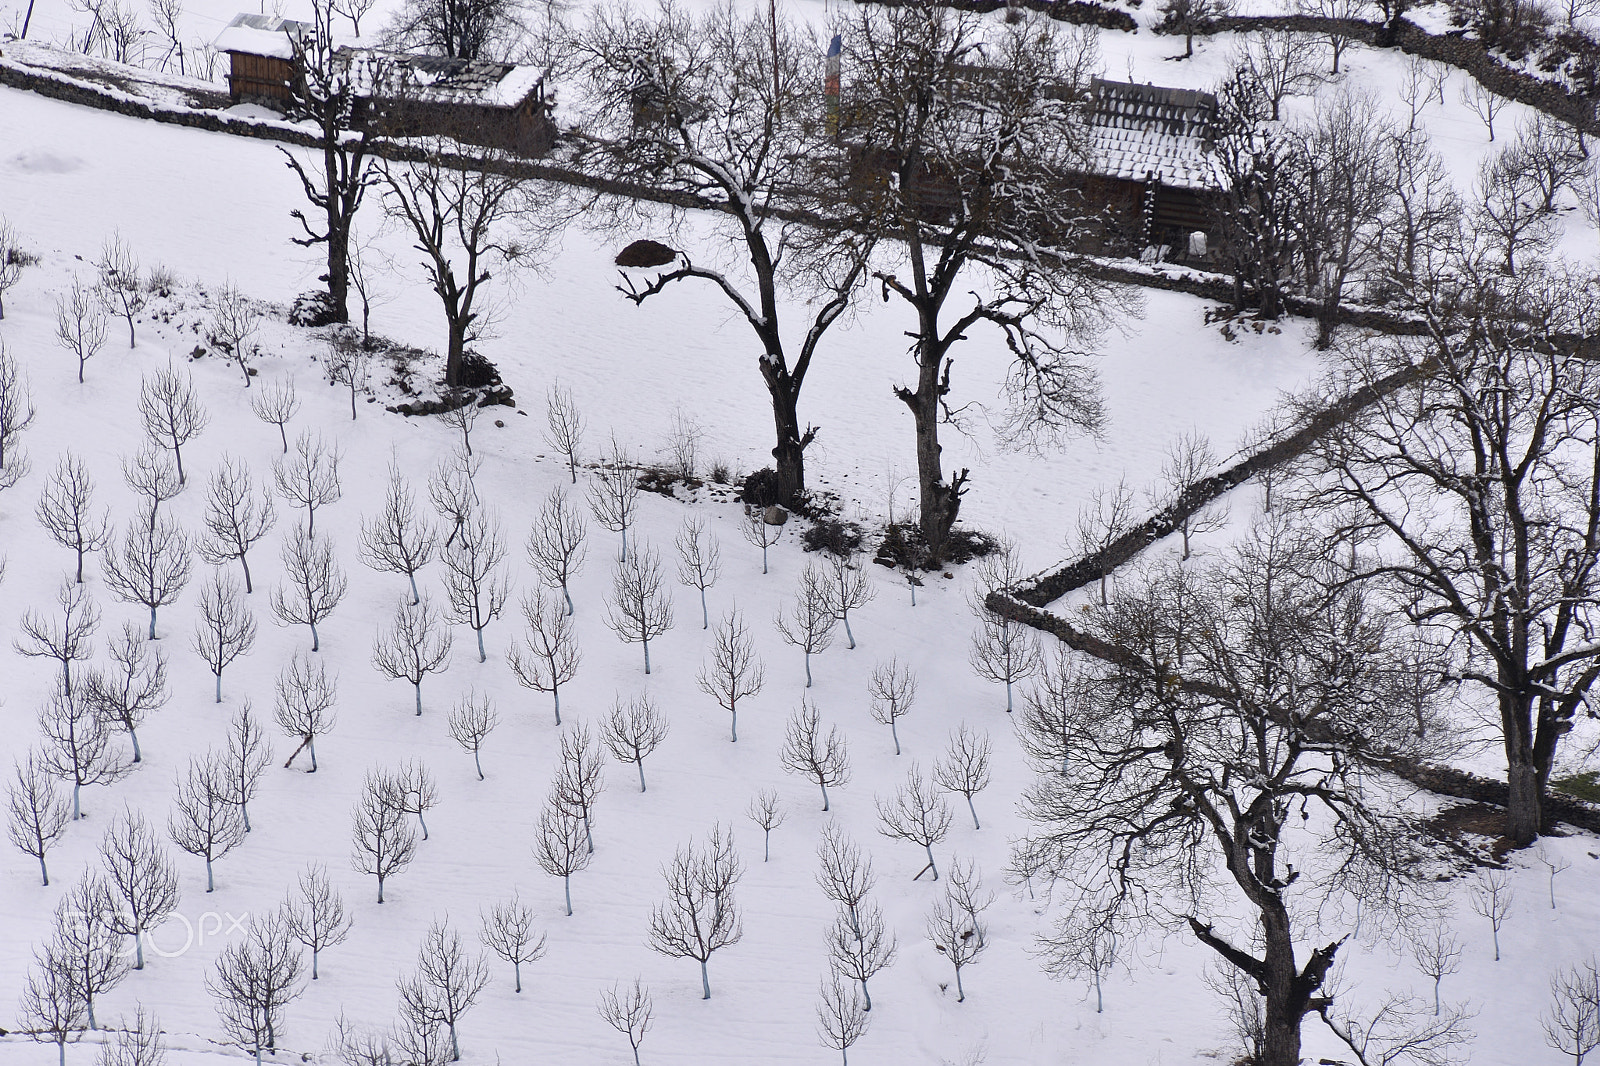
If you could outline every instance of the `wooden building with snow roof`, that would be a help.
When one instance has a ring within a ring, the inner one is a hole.
[[[311,25],[271,15],[244,13],[235,16],[213,42],[214,49],[229,56],[230,64],[228,80],[233,103],[255,103],[282,110],[292,101],[292,87],[298,75],[295,60],[295,44],[313,29]]]

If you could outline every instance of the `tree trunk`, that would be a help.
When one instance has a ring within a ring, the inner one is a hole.
[[[1299,1066],[1301,1039],[1300,1024],[1305,1011],[1305,996],[1301,994],[1288,915],[1280,908],[1266,908],[1262,914],[1262,925],[1265,941],[1263,968],[1266,997],[1266,1009],[1259,1062],[1260,1066]]]
[[[777,477],[778,502],[789,509],[795,508],[805,491],[804,451],[808,436],[802,434],[795,397],[783,390],[769,385],[772,402],[777,442],[770,452],[774,458]]]
[[[462,359],[464,351],[466,323],[458,316],[449,314],[448,345],[444,381],[444,385],[449,388],[460,387],[462,375]]]
[[[1538,837],[1542,829],[1543,777],[1532,761],[1511,752],[1508,764],[1508,803],[1505,834],[1518,846],[1530,844]]]
[[[935,359],[931,366],[924,361],[919,374],[919,386],[914,393],[901,391],[900,396],[910,409],[914,418],[919,490],[920,524],[928,552],[927,561],[931,568],[942,566],[947,537],[958,516],[960,505],[960,491],[945,482],[942,475],[941,448],[938,438],[941,387],[938,372],[943,359]]]

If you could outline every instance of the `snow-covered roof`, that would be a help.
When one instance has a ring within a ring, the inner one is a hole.
[[[1092,103],[1089,136],[1091,168],[1097,174],[1143,182],[1152,172],[1163,185],[1197,189],[1221,187],[1222,181],[1210,151],[1216,108],[1216,96],[1203,92],[1095,79],[1091,86]]]
[[[218,52],[248,54],[288,60],[293,57],[292,37],[297,40],[304,37],[311,29],[310,24],[286,19],[271,15],[242,13],[235,16],[212,44]]]
[[[487,106],[513,108],[520,104],[539,88],[541,77],[537,68],[477,59],[469,60],[381,51],[372,49],[340,48],[338,55],[348,65],[357,93],[362,97],[391,98],[450,103],[469,103]]]

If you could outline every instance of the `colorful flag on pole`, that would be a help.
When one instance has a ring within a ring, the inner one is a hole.
[[[842,42],[841,36],[837,34],[832,37],[826,56],[825,77],[825,86],[826,128],[829,135],[838,135],[840,120],[840,77]]]

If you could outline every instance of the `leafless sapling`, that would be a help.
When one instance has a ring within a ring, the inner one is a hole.
[[[526,645],[513,641],[506,658],[514,674],[523,686],[539,692],[550,692],[554,699],[556,726],[561,725],[559,687],[575,677],[581,658],[570,613],[563,610],[560,604],[546,599],[542,590],[537,589],[523,597],[522,609],[527,626]]]
[[[1442,1063],[1460,1061],[1460,1049],[1471,1042],[1475,1035],[1467,1025],[1476,1012],[1464,1006],[1452,1004],[1438,1016],[1430,1013],[1425,1002],[1406,993],[1387,993],[1373,1005],[1364,1008],[1353,1003],[1336,974],[1329,978],[1330,1003],[1322,1017],[1329,1031],[1354,1053],[1358,1062],[1375,1063],[1415,1062],[1422,1063]]]
[[[668,462],[670,471],[680,479],[688,483],[696,478],[699,467],[698,458],[705,433],[698,421],[693,415],[678,407],[670,414],[668,440],[660,453]]]
[[[253,647],[257,632],[257,625],[253,613],[245,604],[236,578],[215,568],[210,579],[202,588],[199,597],[199,619],[192,637],[192,646],[207,664],[215,678],[214,702],[222,703],[222,675],[226,667]]]
[[[342,386],[348,390],[352,421],[357,419],[357,397],[370,390],[369,382],[371,370],[372,352],[362,338],[358,337],[353,329],[338,329],[331,336],[326,367],[330,384]]]
[[[1158,9],[1162,18],[1157,28],[1158,32],[1181,33],[1185,36],[1185,54],[1179,59],[1187,59],[1193,56],[1193,40],[1196,29],[1203,30],[1212,20],[1231,11],[1231,4],[1226,0],[1163,0]]]
[[[229,767],[224,756],[213,751],[202,757],[191,757],[186,775],[178,780],[174,803],[167,822],[168,834],[179,849],[205,861],[208,893],[214,890],[213,863],[244,842],[245,830],[241,807],[235,800]]]
[[[141,381],[139,408],[147,436],[154,442],[173,451],[180,486],[186,481],[180,449],[203,432],[210,419],[196,392],[191,373],[181,370],[170,361],[164,366],[158,367]]]
[[[426,812],[438,804],[437,789],[430,771],[420,760],[409,760],[390,776],[392,801],[404,812],[417,816],[424,842],[429,839],[425,818]]]
[[[1081,557],[1095,559],[1099,586],[1100,606],[1108,604],[1108,586],[1113,566],[1108,551],[1132,526],[1134,521],[1133,496],[1125,481],[1120,481],[1111,490],[1103,487],[1095,489],[1087,506],[1080,510],[1076,526],[1076,550]]]
[[[779,523],[769,523],[766,519],[767,509],[747,504],[740,526],[743,537],[752,545],[761,549],[764,575],[769,572],[768,559],[768,548],[777,544],[783,532],[783,525]]]
[[[320,863],[312,863],[297,877],[297,893],[286,899],[281,910],[288,934],[311,951],[311,980],[319,979],[319,956],[322,951],[345,941],[351,927],[351,918],[346,912],[344,899],[329,877],[326,867]]]
[[[75,582],[82,583],[84,558],[89,553],[102,550],[112,538],[106,510],[96,512],[93,501],[94,482],[84,461],[68,451],[61,457],[49,478],[36,506],[36,517],[48,534],[59,544],[74,551],[76,556]]]
[[[139,262],[121,235],[117,234],[103,242],[101,252],[94,265],[99,274],[95,293],[111,315],[124,318],[128,325],[130,350],[136,346],[134,316],[143,310],[148,300],[148,293],[142,281]]]
[[[74,278],[69,292],[56,300],[56,337],[58,344],[77,360],[79,384],[83,383],[85,364],[100,352],[106,340],[107,326],[106,318],[91,289],[83,285],[79,279]]]
[[[402,602],[397,606],[392,625],[378,636],[373,649],[373,663],[384,675],[393,680],[407,679],[414,687],[416,716],[422,714],[421,685],[428,673],[441,673],[448,667],[453,641],[451,632],[440,624],[440,619],[427,596],[414,603]]]
[[[446,543],[440,552],[451,620],[468,626],[475,631],[481,664],[486,661],[483,633],[489,622],[500,616],[510,596],[510,583],[505,567],[506,544],[498,516],[478,510],[460,528],[455,541]]]
[[[552,793],[553,800],[579,815],[583,823],[588,851],[593,853],[592,816],[596,800],[605,787],[603,773],[605,754],[585,725],[580,725],[561,738],[560,762]]]
[[[188,583],[193,561],[188,538],[171,515],[149,509],[137,516],[124,533],[120,548],[108,539],[104,552],[103,575],[106,586],[124,602],[141,605],[149,611],[148,639],[157,640],[157,609],[174,603]]]
[[[14,779],[8,788],[8,834],[14,846],[39,861],[43,886],[49,887],[49,875],[46,860],[47,853],[61,837],[72,818],[72,808],[60,791],[52,775],[45,770],[36,754],[30,751],[23,762],[14,763]]]
[[[854,981],[835,971],[821,984],[817,1009],[819,1039],[823,1046],[840,1051],[842,1066],[848,1066],[848,1051],[865,1033],[869,1025],[870,1001],[865,998],[864,987],[858,987]]]
[[[459,402],[436,415],[441,425],[461,434],[461,449],[467,457],[472,457],[471,434],[482,414],[482,409],[476,401],[476,397],[470,393],[465,393],[455,399],[464,402]]]
[[[25,610],[19,622],[22,638],[14,642],[14,649],[23,656],[53,659],[61,664],[60,691],[69,696],[76,694],[78,687],[73,668],[73,664],[89,661],[93,653],[93,638],[102,617],[83,584],[64,579],[57,591],[57,600],[60,610],[60,621],[31,609]]]
[[[13,487],[30,471],[31,465],[20,443],[21,434],[32,423],[35,413],[28,382],[17,360],[0,340],[0,490]],[[3,273],[3,235],[0,235],[0,273]]]
[[[126,485],[142,499],[139,512],[151,526],[164,504],[180,495],[185,487],[172,461],[153,443],[147,441],[133,457],[123,456],[121,464]]]
[[[1469,902],[1473,912],[1490,921],[1493,935],[1494,961],[1500,961],[1499,931],[1509,917],[1514,900],[1514,894],[1508,874],[1498,869],[1481,872],[1469,889]]]
[[[592,513],[602,527],[619,535],[621,539],[621,560],[626,561],[629,547],[629,532],[633,525],[640,493],[639,471],[630,453],[612,436],[609,456],[596,467],[595,479],[589,486],[588,495]]]
[[[335,558],[331,539],[325,534],[314,534],[298,524],[293,533],[285,542],[281,551],[285,580],[272,590],[271,604],[280,624],[286,626],[306,624],[311,632],[313,654],[320,650],[318,625],[336,609],[348,587],[347,578]]]
[[[29,266],[35,265],[38,261],[37,257],[23,248],[15,228],[0,216],[0,320],[4,320],[4,300],[5,292],[19,281],[23,270]]]
[[[417,970],[413,976],[400,982],[399,988],[405,1011],[431,1014],[447,1029],[450,1041],[450,1061],[460,1061],[458,1027],[462,1017],[474,1004],[488,981],[487,967],[482,955],[469,952],[463,947],[459,933],[449,927],[447,919],[436,919],[425,935],[418,954]]]
[[[902,755],[897,729],[897,721],[908,714],[915,701],[917,689],[916,677],[909,665],[901,664],[895,656],[887,661],[876,664],[869,680],[868,690],[871,701],[870,712],[874,720],[890,727],[896,756]]]
[[[252,831],[247,805],[257,794],[261,775],[273,756],[264,731],[251,709],[248,698],[231,721],[227,737],[227,750],[224,758],[231,801],[238,806],[245,832]]]
[[[1535,170],[1522,145],[1513,144],[1481,160],[1472,190],[1470,214],[1471,222],[1478,235],[1493,239],[1503,259],[1499,270],[1507,276],[1515,276],[1529,255],[1548,249],[1556,235],[1551,216],[1542,209],[1542,192]]]
[[[836,618],[829,605],[828,598],[827,578],[814,563],[808,563],[803,573],[795,600],[787,614],[781,611],[774,619],[783,641],[803,650],[807,688],[812,686],[810,659],[831,645]]]
[[[164,707],[168,701],[167,662],[164,653],[147,639],[133,623],[125,623],[120,633],[109,640],[107,651],[111,664],[92,669],[83,680],[86,698],[93,710],[102,720],[127,732],[132,746],[134,763],[140,763],[142,756],[136,730],[150,714]]]
[[[698,589],[702,605],[703,629],[710,628],[706,600],[706,591],[714,585],[720,573],[720,547],[716,537],[706,532],[704,519],[698,515],[685,518],[683,526],[675,541],[679,557],[678,575],[680,583]]]
[[[896,953],[897,944],[894,934],[886,928],[882,914],[877,905],[864,901],[851,910],[841,909],[826,935],[827,951],[835,973],[851,981],[859,983],[864,1002],[863,1011],[870,1011],[872,1006],[868,983],[872,977],[890,965]]]
[[[1478,116],[1485,125],[1490,143],[1495,141],[1494,120],[1510,101],[1475,79],[1469,78],[1460,93],[1461,103]]]
[[[1422,928],[1411,930],[1408,935],[1408,946],[1411,957],[1418,970],[1433,982],[1434,1012],[1436,1016],[1440,1013],[1440,988],[1443,978],[1459,971],[1462,944],[1443,922],[1436,922]]]
[[[237,558],[243,570],[246,595],[254,591],[246,553],[275,526],[276,516],[271,495],[263,485],[258,496],[248,465],[224,454],[209,478],[206,510],[204,519],[208,535],[198,545],[202,557],[213,566],[219,566]]]
[[[553,793],[542,812],[536,829],[533,850],[538,864],[548,875],[563,878],[567,916],[573,913],[570,886],[570,876],[587,867],[592,860],[592,848],[587,842],[587,832],[581,812],[565,805]]]
[[[148,933],[176,909],[180,898],[178,876],[164,845],[141,813],[129,807],[113,820],[102,838],[100,856],[109,883],[121,899],[115,914],[121,932],[135,941],[135,970],[144,969],[143,945]]]
[[[545,440],[551,448],[566,459],[572,484],[577,485],[576,472],[577,458],[583,437],[586,421],[577,408],[570,391],[554,382],[547,391],[546,429]]]
[[[1556,972],[1550,979],[1551,1007],[1541,1018],[1546,1045],[1559,1053],[1571,1057],[1575,1066],[1581,1066],[1585,1058],[1600,1046],[1600,972],[1594,960],[1590,959],[1573,967]]]
[[[461,696],[448,718],[448,726],[451,737],[467,752],[473,756],[479,781],[484,780],[480,757],[481,748],[488,734],[493,730],[500,720],[489,695],[470,690]]]
[[[915,875],[914,880],[931,871],[934,880],[939,880],[932,847],[945,839],[952,819],[952,813],[943,798],[934,789],[934,785],[922,775],[919,767],[914,763],[903,786],[899,786],[892,798],[886,800],[881,797],[877,799],[881,834],[894,839],[901,839],[925,847],[928,863]]]
[[[1208,438],[1193,428],[1181,434],[1170,443],[1164,455],[1159,486],[1149,493],[1153,505],[1159,509],[1170,511],[1176,519],[1182,545],[1181,560],[1188,560],[1192,553],[1192,538],[1224,528],[1229,518],[1227,506],[1216,500],[1193,509],[1185,497],[1201,480],[1215,473],[1219,460]]]
[[[353,813],[352,848],[352,866],[358,872],[376,876],[378,885],[377,903],[383,903],[384,882],[411,862],[416,850],[416,836],[407,819],[395,784],[388,774],[374,770],[366,775],[361,796]]]
[[[480,461],[457,449],[450,457],[435,465],[429,475],[429,495],[436,512],[449,529],[440,547],[447,548],[454,543],[479,504],[475,483],[475,478]]]
[[[376,570],[405,575],[410,583],[413,606],[421,601],[415,575],[433,556],[437,543],[437,535],[431,524],[418,515],[414,493],[403,478],[397,465],[391,464],[383,511],[362,523],[360,556],[366,565]]]
[[[65,1046],[74,1033],[85,1028],[87,1020],[85,999],[70,966],[53,944],[36,952],[21,997],[21,1014],[24,1025],[38,1036],[48,1036],[58,1047],[59,1066],[66,1066]]]
[[[613,755],[621,762],[634,762],[638,770],[642,792],[647,791],[642,759],[654,752],[664,741],[669,731],[669,722],[657,709],[647,693],[628,699],[625,705],[620,696],[616,699],[608,716],[601,726],[601,737]]]
[[[167,1066],[166,1048],[158,1018],[139,1005],[132,1023],[123,1022],[123,1027],[112,1033],[107,1043],[103,1045],[97,1066]]]
[[[962,794],[968,802],[976,830],[981,828],[973,803],[974,795],[989,785],[991,748],[987,733],[972,731],[963,723],[951,737],[947,756],[935,765],[933,776],[939,787],[949,792]]]
[[[958,993],[957,1003],[965,1001],[961,973],[963,968],[976,962],[987,945],[986,931],[981,916],[981,909],[969,910],[947,884],[947,890],[936,903],[926,922],[927,935],[936,950],[953,965]]]
[[[1079,919],[1069,913],[1060,919],[1050,934],[1043,953],[1045,970],[1053,977],[1072,978],[1087,975],[1092,982],[1096,998],[1096,1013],[1103,1013],[1103,979],[1118,959],[1119,931],[1114,925]]]
[[[342,495],[342,486],[339,474],[340,453],[337,447],[330,447],[320,435],[315,436],[303,431],[297,436],[293,452],[274,461],[274,478],[279,494],[293,506],[304,507],[307,512],[307,533],[315,534],[314,518],[317,508],[336,502]]]
[[[840,553],[828,552],[826,558],[827,565],[825,587],[827,591],[826,603],[830,612],[836,620],[843,624],[847,635],[847,650],[854,650],[856,646],[851,629],[849,617],[851,611],[863,607],[876,596],[871,583],[861,568],[855,564],[852,553]]]
[[[95,1013],[95,999],[115,987],[128,973],[130,966],[115,916],[117,901],[113,891],[93,874],[86,871],[75,885],[65,893],[56,907],[53,946],[60,960],[69,966],[84,1000],[90,1029],[98,1028]]]
[[[112,733],[109,726],[97,716],[81,690],[69,694],[57,685],[39,713],[39,724],[42,741],[41,764],[47,771],[73,786],[73,821],[82,818],[81,791],[84,786],[114,783],[126,776],[133,769],[112,743]]]
[[[286,433],[286,425],[298,412],[300,405],[293,379],[285,375],[269,382],[251,398],[251,409],[258,419],[279,428],[283,455],[288,456],[289,448]]]
[[[303,961],[296,949],[282,913],[252,914],[246,936],[230,940],[219,955],[212,973],[207,975],[206,987],[216,1001],[216,1008],[225,1032],[234,1042],[253,1053],[259,1066],[263,1049],[274,1054],[284,1026],[284,1012],[288,1004],[303,994]]]
[[[509,900],[497,903],[487,914],[480,912],[481,923],[480,940],[498,956],[514,966],[514,992],[521,994],[520,965],[539,960],[545,954],[547,937],[535,929],[533,911],[514,896]]]
[[[570,582],[582,566],[586,553],[585,540],[586,530],[582,517],[572,505],[565,490],[558,487],[548,497],[535,518],[526,543],[527,554],[545,587],[560,591],[565,601],[567,614],[574,612],[570,591]]]
[[[787,816],[776,791],[772,789],[762,789],[751,799],[746,811],[747,816],[763,829],[764,853],[763,862],[770,861],[770,833],[783,824]]]
[[[227,352],[230,359],[239,366],[247,389],[251,384],[252,372],[248,364],[250,344],[260,324],[262,316],[253,303],[230,280],[215,294],[209,326],[209,332],[213,342]]]
[[[735,610],[723,616],[713,637],[709,658],[698,675],[698,683],[702,691],[714,698],[731,715],[731,742],[737,742],[737,707],[739,700],[759,694],[764,685],[764,665],[755,651],[753,641],[739,611]]]
[[[1552,910],[1556,910],[1555,887],[1555,879],[1557,874],[1570,868],[1571,863],[1559,854],[1554,854],[1546,848],[1540,848],[1536,853],[1537,860],[1548,869],[1550,906]]]
[[[707,963],[715,951],[735,944],[742,938],[742,921],[733,890],[744,870],[734,848],[733,834],[714,824],[701,850],[692,843],[677,850],[671,863],[662,869],[667,887],[667,900],[653,908],[650,925],[649,947],[668,957],[694,959],[700,963],[704,1000],[711,997]]]
[[[819,868],[816,879],[825,896],[839,905],[853,924],[856,920],[859,908],[876,881],[870,856],[863,853],[858,844],[834,821],[830,820],[822,828],[822,837],[817,849]]]
[[[673,625],[672,599],[663,587],[664,579],[658,555],[653,548],[636,546],[617,562],[613,572],[612,598],[605,605],[605,623],[626,643],[642,643],[644,654],[645,673],[650,674],[649,641],[666,633]]]
[[[332,731],[338,721],[334,707],[337,697],[337,676],[330,676],[326,664],[296,652],[275,681],[275,720],[285,735],[299,743],[282,766],[289,768],[302,750],[308,751],[310,760],[309,773],[315,773],[318,767],[315,749],[315,739]]]
[[[824,813],[829,810],[828,787],[846,785],[850,776],[849,759],[844,737],[836,725],[831,726],[826,736],[821,735],[819,715],[814,705],[803,697],[801,706],[789,717],[784,744],[780,752],[780,763],[786,771],[815,780],[822,793]]]
[[[598,1012],[605,1022],[624,1036],[629,1042],[635,1058],[635,1066],[640,1066],[639,1049],[652,1024],[653,1002],[648,990],[644,988],[640,979],[636,977],[630,989],[623,989],[618,983],[601,991]]]

